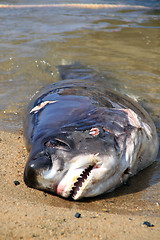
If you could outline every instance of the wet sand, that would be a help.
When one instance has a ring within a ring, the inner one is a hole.
[[[28,155],[24,145],[22,133],[10,133],[1,131],[0,134],[0,169],[1,181],[0,202],[1,206],[0,213],[0,239],[75,239],[131,239],[149,239],[160,239],[160,215],[159,194],[155,195],[152,201],[141,198],[141,191],[145,193],[145,184],[140,188],[137,189],[136,183],[137,179],[143,178],[143,173],[138,174],[138,176],[132,179],[130,183],[132,187],[131,191],[129,186],[124,186],[112,193],[101,197],[80,202],[69,201],[40,191],[28,188],[23,181],[23,171]],[[76,218],[75,215],[77,212],[81,214],[80,218]],[[14,181],[18,181],[20,185],[15,185]],[[145,221],[149,222],[148,226],[143,224]],[[136,188],[133,189],[133,184]]]

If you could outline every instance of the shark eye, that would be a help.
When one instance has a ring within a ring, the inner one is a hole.
[[[50,139],[49,141],[45,142],[45,144],[44,145],[49,148],[54,148],[64,150],[68,150],[66,151],[70,150],[70,146],[65,142],[59,139],[53,139],[55,140]]]

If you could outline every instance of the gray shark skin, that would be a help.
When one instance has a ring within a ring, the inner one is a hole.
[[[155,126],[151,119],[144,109],[131,99],[118,93],[108,89],[104,89],[94,83],[76,80],[65,80],[54,84],[38,93],[31,102],[26,112],[24,124],[24,134],[27,148],[30,152],[29,157],[24,170],[24,181],[30,187],[51,192],[59,195],[65,198],[70,198],[77,200],[86,197],[93,197],[113,190],[139,171],[148,166],[155,161],[158,150],[158,139]]]

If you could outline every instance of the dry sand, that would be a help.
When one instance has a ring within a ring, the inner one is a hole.
[[[28,154],[23,143],[23,137],[21,133],[17,134],[0,131],[0,136],[0,166],[1,184],[0,199],[1,203],[0,214],[0,239],[73,239],[122,239],[137,240],[148,239],[156,240],[160,239],[160,207],[158,202],[150,202],[142,200],[136,200],[139,193],[135,193],[125,194],[123,187],[118,190],[117,196],[108,194],[108,197],[103,197],[81,202],[74,202],[50,195],[40,191],[28,188],[23,181],[23,171]],[[142,223],[148,220],[152,226],[148,227]],[[76,212],[81,214],[80,218],[75,217]],[[16,186],[13,181],[19,181],[20,184]]]

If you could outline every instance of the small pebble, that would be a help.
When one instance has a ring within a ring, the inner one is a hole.
[[[18,181],[14,181],[15,186],[19,185],[21,183]]]
[[[43,194],[46,198],[47,197],[47,193],[45,192],[43,192]]]
[[[143,222],[143,225],[146,225],[148,227],[154,227],[154,225],[147,221]]]
[[[105,212],[109,213],[109,210],[106,209],[102,209],[103,212]]]
[[[81,215],[78,211],[75,215],[76,218],[80,218],[81,216]]]

